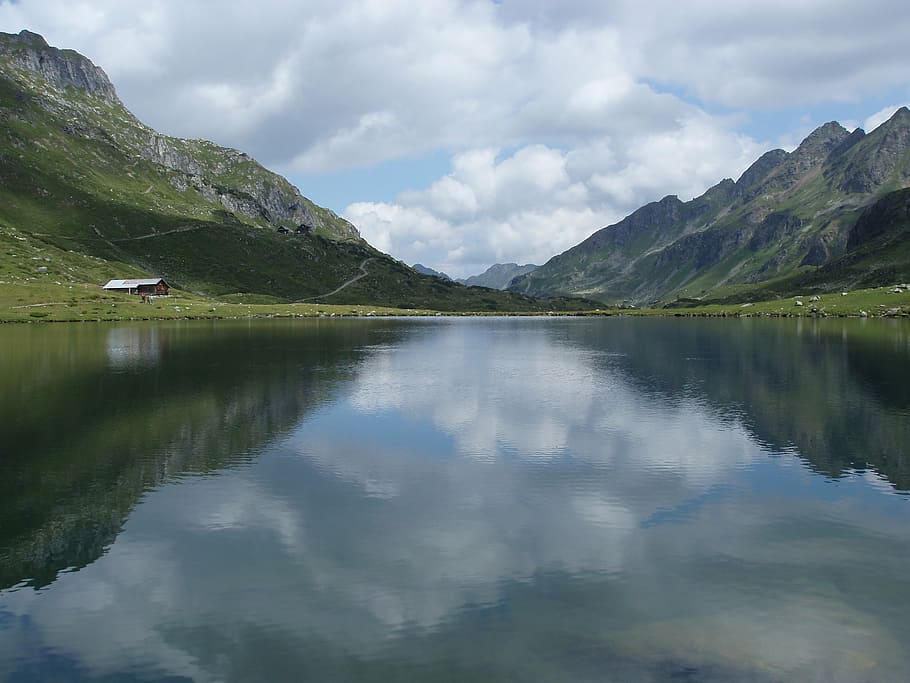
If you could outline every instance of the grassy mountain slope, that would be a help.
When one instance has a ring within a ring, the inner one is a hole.
[[[535,295],[549,294],[580,295],[606,302],[628,300],[636,303],[666,301],[681,297],[716,297],[754,289],[759,284],[777,280],[788,281],[846,256],[857,246],[849,241],[852,228],[864,210],[888,193],[910,186],[910,111],[903,107],[887,122],[868,135],[858,129],[851,134],[834,121],[817,128],[792,154],[777,149],[762,156],[735,182],[727,178],[700,197],[685,203],[672,196],[645,206],[618,223],[601,230],[533,272],[516,279],[509,288]]]
[[[104,72],[78,53],[49,47],[41,37],[25,31],[17,35],[0,33],[0,285],[22,285],[42,278],[66,288],[89,283],[100,286],[107,278],[147,275],[163,276],[177,288],[210,296],[239,294],[277,301],[313,300],[334,303],[357,303],[455,310],[543,310],[577,303],[537,301],[516,293],[494,293],[422,276],[366,244],[352,224],[303,197],[296,188],[243,153],[199,140],[183,140],[164,136],[141,124],[122,104]]]

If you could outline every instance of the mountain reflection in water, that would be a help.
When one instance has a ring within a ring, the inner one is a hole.
[[[863,324],[859,321],[701,321],[613,319],[457,319],[433,321],[313,321],[120,327],[46,326],[0,330],[15,351],[0,364],[0,409],[19,409],[0,434],[13,447],[0,462],[0,558],[5,589],[0,595],[0,678],[83,680],[500,680],[557,681],[748,680],[901,681],[910,663],[902,642],[910,601],[910,537],[907,466],[910,342],[907,324]]]

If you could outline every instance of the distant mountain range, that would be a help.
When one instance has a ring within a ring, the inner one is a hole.
[[[867,135],[861,128],[851,133],[834,121],[815,129],[791,154],[779,149],[764,154],[735,182],[728,178],[687,203],[672,195],[642,207],[620,222],[597,231],[586,240],[511,283],[509,289],[537,296],[556,294],[587,297],[608,303],[683,303],[706,299],[743,299],[774,296],[808,288],[822,290],[910,281],[910,243],[908,239],[908,194],[904,191],[910,184],[910,111],[902,107],[886,122]]]
[[[513,263],[508,263],[504,264],[495,264],[489,268],[482,274],[469,277],[460,281],[469,285],[485,287],[493,289],[503,290],[507,289],[511,281],[515,278],[530,272],[540,267],[532,264],[520,265]]]
[[[125,277],[162,276],[179,289],[251,302],[308,301],[344,304],[352,303],[441,310],[513,310],[536,311],[585,306],[584,302],[544,301],[511,292],[495,292],[423,276],[368,244],[351,223],[310,201],[284,178],[264,168],[245,153],[200,140],[185,140],[162,135],[141,123],[124,107],[105,72],[79,53],[50,47],[40,35],[24,30],[18,34],[0,33],[0,269],[5,283],[16,285],[32,282],[36,273],[65,289]],[[41,257],[40,272],[31,262]]]
[[[514,263],[500,264],[495,264],[482,273],[462,279],[463,278],[454,279],[445,273],[431,268],[422,264],[418,263],[411,266],[414,270],[421,274],[454,281],[465,285],[498,290],[506,290],[511,281],[516,277],[532,271],[538,267],[532,264],[520,265]]]
[[[452,280],[452,278],[443,272],[437,271],[429,267],[423,265],[419,263],[412,265],[412,267],[414,270],[423,275],[438,277],[445,280]]]

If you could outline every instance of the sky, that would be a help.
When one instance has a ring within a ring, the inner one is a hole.
[[[206,139],[244,151],[293,182],[305,196],[351,220],[370,243],[406,263],[421,263],[459,278],[479,273],[495,262],[542,263],[646,203],[673,194],[689,200],[726,177],[736,178],[762,153],[777,146],[790,150],[815,127],[831,120],[869,131],[910,100],[910,7],[905,0],[737,0],[641,1],[637,0],[420,0],[147,0],[139,4],[110,0],[0,0],[0,31],[30,30],[42,34],[52,46],[76,49],[107,71],[125,105],[145,123],[168,135]]]

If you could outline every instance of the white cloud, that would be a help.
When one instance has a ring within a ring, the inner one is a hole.
[[[688,3],[654,2],[645,10],[631,1],[617,3],[610,19],[623,27],[624,46],[629,50],[631,67],[637,76],[676,86],[704,101],[736,107],[773,108],[830,101],[854,101],[883,87],[907,87],[899,74],[910,66],[910,56],[901,47],[910,28],[910,12],[901,0],[876,0],[862,4],[838,0],[831,2],[824,0],[776,0],[760,3],[743,1],[720,4],[711,0],[696,0]]]
[[[412,243],[412,247],[418,251],[426,248],[428,242],[435,244],[453,244],[446,234],[451,228],[450,224],[433,216],[420,208],[408,209],[401,206],[382,203],[357,203],[348,207],[347,216],[355,218],[355,224],[368,227],[368,231],[364,234],[370,243],[384,251],[397,253],[397,248],[402,238],[406,236]]]
[[[695,115],[666,130],[621,140],[606,134],[594,144],[565,151],[537,144],[522,147],[507,155],[488,148],[465,151],[453,157],[451,172],[422,191],[405,191],[392,203],[354,203],[343,212],[372,243],[409,263],[428,263],[456,278],[480,272],[492,263],[508,261],[542,263],[643,204],[673,193],[687,199],[697,195],[726,175],[736,176],[763,151],[755,142],[725,130],[706,116]]]
[[[680,114],[682,102],[671,96],[657,97],[650,82],[731,106],[779,107],[837,99],[852,99],[879,87],[905,87],[910,58],[903,47],[910,25],[910,14],[901,2],[879,0],[860,6],[844,2],[717,3],[615,3],[565,2],[554,8],[536,3],[430,0],[416,5],[405,0],[289,3],[278,0],[210,4],[156,0],[136,6],[109,0],[0,2],[0,28],[13,31],[25,27],[44,33],[53,44],[80,49],[111,73],[124,99],[144,121],[169,133],[212,139],[246,149],[268,163],[317,170],[372,164],[441,147],[457,151],[472,147],[587,143],[606,132],[664,129]]]

